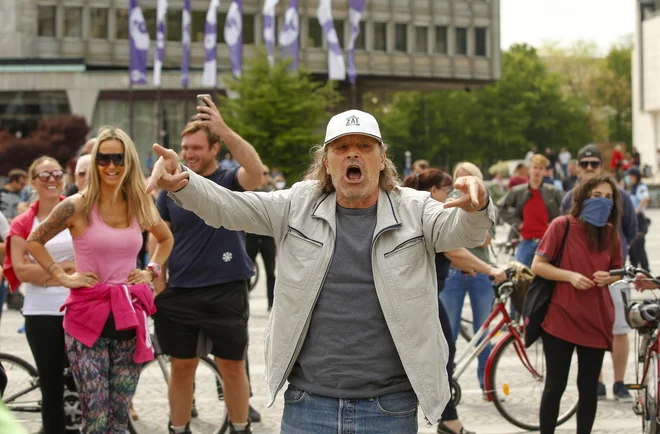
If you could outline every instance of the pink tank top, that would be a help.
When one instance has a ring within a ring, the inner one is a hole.
[[[137,219],[133,218],[129,227],[124,229],[113,228],[105,224],[98,213],[96,204],[90,213],[89,224],[85,231],[81,236],[73,238],[74,253],[77,272],[93,272],[97,274],[101,283],[120,285],[125,284],[129,274],[136,266],[137,256],[143,244],[142,232]]]

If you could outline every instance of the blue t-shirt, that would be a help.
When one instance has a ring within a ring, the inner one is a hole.
[[[192,212],[180,207],[170,198],[165,191],[161,191],[157,201],[157,207],[162,218],[171,224],[171,228],[174,238],[174,246],[168,261],[169,274],[168,287],[198,288],[240,280],[249,279],[254,273],[253,265],[245,250],[245,236],[243,231],[231,231],[224,228],[216,229],[206,224],[202,219]],[[236,191],[244,191],[237,179],[238,169],[228,170],[220,167],[207,178],[228,189]]]

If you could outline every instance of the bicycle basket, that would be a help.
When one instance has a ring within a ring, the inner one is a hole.
[[[534,274],[529,267],[517,261],[512,261],[508,264],[508,268],[514,270],[515,272],[511,278],[513,284],[514,290],[511,296],[511,303],[517,312],[522,312],[523,303],[528,291],[530,285],[534,277]]]

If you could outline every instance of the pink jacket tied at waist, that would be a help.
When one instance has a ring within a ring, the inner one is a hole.
[[[155,313],[156,309],[153,300],[151,288],[147,284],[129,285],[112,285],[104,283],[100,283],[91,288],[83,288],[71,289],[69,296],[60,310],[66,309],[64,320],[64,328],[67,333],[87,346],[91,348],[99,338],[110,313],[113,314],[117,330],[136,329],[137,344],[134,361],[140,364],[154,359],[153,348],[148,328],[148,317]]]

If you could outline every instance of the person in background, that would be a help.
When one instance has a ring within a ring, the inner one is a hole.
[[[3,188],[0,188],[0,210],[5,216],[10,223],[18,213],[16,208],[21,201],[21,193],[27,183],[27,178],[28,174],[22,169],[13,169],[9,171],[8,179]]]
[[[545,151],[545,155],[549,162],[548,166],[550,166],[554,169],[558,160],[557,155],[550,147],[546,147]]]
[[[529,267],[534,257],[534,253],[550,222],[560,215],[560,209],[562,197],[561,192],[553,185],[543,183],[543,178],[549,162],[545,156],[538,154],[532,158],[529,182],[512,188],[498,203],[501,219],[519,230],[522,239],[516,251],[516,260]]]
[[[286,181],[283,173],[277,167],[273,167],[270,174],[271,180],[273,187],[277,190],[281,190],[285,188],[286,188]]]
[[[575,161],[570,161],[567,168],[567,173],[566,177],[562,181],[563,191],[568,192],[574,188],[578,180],[577,169],[577,165]]]
[[[73,195],[81,191],[85,188],[86,184],[86,178],[91,162],[91,157],[88,153],[78,158],[76,165],[74,174],[75,178],[75,183],[69,186],[65,194],[68,197]]]
[[[446,280],[450,271],[450,266],[468,274],[475,276],[477,272],[489,274],[495,281],[499,282],[506,278],[504,271],[491,266],[473,255],[468,249],[462,248],[442,253],[436,253],[435,258],[438,295],[439,318],[441,323],[443,334],[449,345],[449,355],[447,365],[448,378],[453,378],[454,360],[456,349],[456,341],[458,334],[456,327],[460,327],[460,316],[457,324],[453,324],[447,312],[440,296],[445,287]],[[431,168],[416,174],[410,175],[404,179],[403,186],[429,192],[432,199],[442,203],[448,200],[449,192],[453,190],[452,177],[439,169]],[[473,432],[465,430],[458,416],[453,396],[443,411],[437,430],[437,434],[474,434]]]
[[[412,167],[412,174],[420,173],[425,170],[426,170],[430,167],[428,161],[423,159],[419,159],[415,161],[414,160]]]
[[[152,199],[145,192],[146,188],[134,144],[127,134],[115,127],[102,127],[91,154],[93,161],[85,190],[60,202],[27,239],[27,249],[55,284],[72,289],[63,306],[66,350],[79,393],[82,416],[82,432],[89,434],[124,433],[127,428],[130,403],[136,388],[142,364],[153,359],[153,350],[149,337],[147,317],[154,313],[153,294],[149,284],[160,271],[171,250],[173,242],[171,233],[158,214]],[[53,257],[45,245],[68,229],[72,235],[77,271],[70,275]],[[142,243],[141,228],[148,228],[158,242],[152,261],[144,270],[135,268],[135,259]]]
[[[564,147],[562,147],[558,156],[558,160],[562,170],[562,175],[563,177],[567,177],[569,176],[568,167],[571,161],[572,157],[571,153]]]
[[[228,170],[232,170],[238,168],[239,166],[238,162],[233,158],[231,153],[230,152],[226,152],[224,156],[224,159],[220,162],[220,166],[225,169]]]
[[[639,152],[636,147],[633,146],[632,149],[631,162],[634,167],[642,168],[641,167],[641,157]]]
[[[274,300],[275,277],[276,247],[274,238],[269,236],[246,233],[246,251],[256,268],[256,258],[258,253],[261,254],[266,274],[267,293],[268,303],[268,311],[271,311]],[[268,192],[273,191],[272,181],[268,167],[264,165],[261,182],[256,191]]]
[[[448,314],[453,333],[453,342],[455,343],[458,336],[462,311],[466,294],[469,295],[472,311],[474,332],[476,333],[481,325],[488,317],[492,309],[494,294],[491,281],[491,277],[501,280],[505,277],[504,271],[491,266],[491,261],[488,248],[495,231],[491,228],[484,243],[480,246],[468,249],[471,253],[484,263],[485,267],[474,275],[466,275],[456,268],[451,268],[445,284],[445,288],[440,296]],[[482,180],[483,176],[478,167],[468,162],[461,162],[455,167],[453,179],[469,176]],[[484,379],[485,367],[492,347],[490,343],[483,352],[479,355],[477,375],[482,391],[485,387]]]
[[[533,146],[527,153],[525,156],[525,162],[529,164],[534,156],[535,155],[538,153],[537,148],[536,146]]]
[[[56,281],[28,255],[26,241],[31,233],[51,212],[61,202],[64,185],[64,173],[59,163],[51,157],[40,157],[33,162],[28,172],[31,183],[37,195],[37,200],[31,204],[28,210],[14,219],[6,239],[7,256],[4,262],[4,270],[12,291],[18,290],[19,285],[24,284],[25,296],[22,312],[25,317],[25,330],[28,342],[36,364],[39,375],[39,384],[42,396],[42,419],[43,429],[46,434],[54,433],[61,434],[65,432],[64,397],[64,377],[63,373],[66,363],[64,339],[63,314],[60,309],[69,294],[69,289]],[[71,273],[75,271],[73,243],[69,230],[64,230],[46,243],[45,248],[65,273]]]
[[[558,189],[561,193],[563,186],[561,180],[557,179],[555,172],[556,167],[550,165],[545,169],[545,174],[543,180],[544,183],[551,185]]]
[[[626,185],[630,186],[630,196],[636,212],[638,228],[637,235],[630,248],[630,259],[633,266],[642,268],[649,271],[649,263],[645,247],[645,236],[648,231],[650,220],[646,217],[645,212],[650,200],[650,192],[648,186],[642,182],[642,176],[639,168],[631,168],[626,174],[625,179]]]
[[[553,221],[538,248],[532,266],[532,271],[537,275],[557,283],[542,327],[542,336],[546,365],[546,375],[540,410],[540,434],[554,434],[561,400],[566,387],[573,352],[577,350],[578,364],[578,387],[580,404],[577,411],[577,434],[590,434],[596,416],[598,379],[605,351],[612,348],[615,313],[608,287],[619,278],[609,276],[609,270],[622,268],[623,264],[618,230],[620,215],[620,199],[616,182],[609,175],[598,175],[583,181],[577,186],[573,195],[574,205],[570,216]],[[551,263],[558,253],[567,225],[569,232],[560,263],[556,266]]]
[[[0,212],[0,264],[4,263],[5,257],[5,243],[7,235],[9,231],[10,226],[8,221],[4,214]],[[1,272],[0,275],[0,319],[1,319],[7,292],[7,289],[4,276]]]
[[[625,163],[625,156],[623,152],[624,148],[621,144],[616,144],[612,152],[610,164],[610,168],[615,175],[617,181],[621,181],[623,177],[623,167]]]
[[[526,163],[519,163],[516,167],[513,176],[510,177],[507,190],[511,190],[515,186],[527,183],[529,181],[528,172],[528,168]]]

